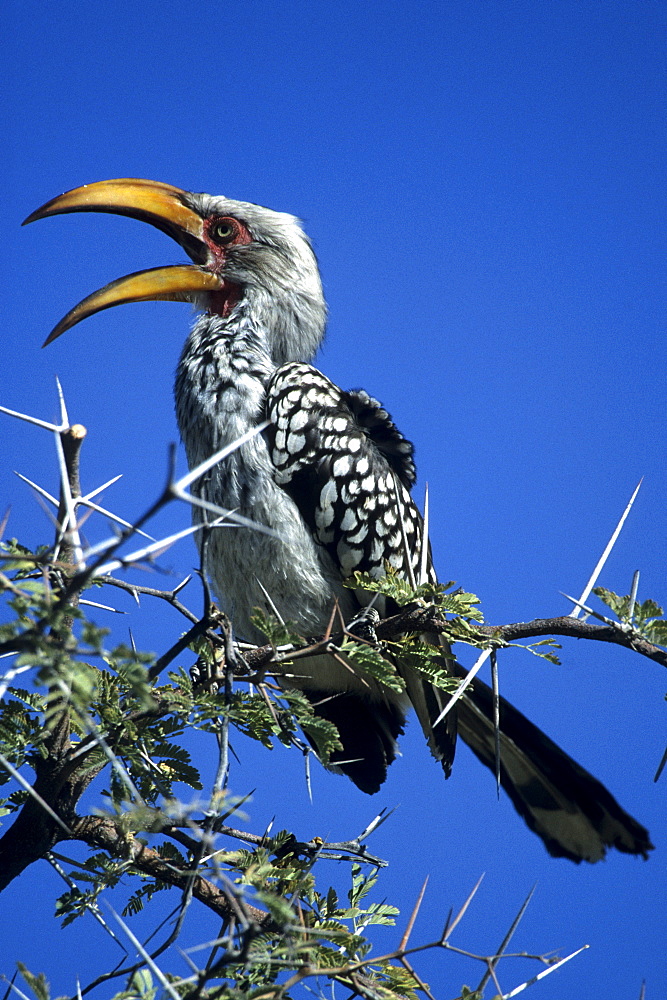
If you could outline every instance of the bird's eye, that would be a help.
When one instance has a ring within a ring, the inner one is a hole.
[[[233,241],[238,236],[238,228],[234,219],[223,218],[214,222],[211,227],[211,235],[214,240],[221,244],[227,244]]]

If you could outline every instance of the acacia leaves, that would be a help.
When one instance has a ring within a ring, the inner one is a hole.
[[[636,632],[640,636],[657,645],[667,647],[667,621],[663,617],[663,608],[651,599],[640,602],[632,599],[631,595],[620,596],[605,588],[599,587],[593,591],[617,616],[624,630]]]

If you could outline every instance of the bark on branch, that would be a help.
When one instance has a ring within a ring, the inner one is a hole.
[[[239,904],[231,899],[225,891],[207,879],[193,872],[178,870],[174,865],[167,862],[154,850],[133,837],[129,837],[122,833],[112,821],[102,817],[84,816],[78,818],[72,828],[73,837],[103,849],[113,857],[130,859],[132,866],[157,879],[185,891],[191,882],[193,896],[226,921],[239,916]],[[244,918],[260,926],[266,926],[270,919],[269,914],[243,901],[242,912]]]
[[[565,616],[502,625],[486,625],[474,624],[474,631],[501,646],[507,643],[542,636],[555,635],[616,644],[631,650],[667,667],[667,651],[631,631],[609,625],[598,625]],[[429,632],[447,633],[451,626],[448,622],[439,617],[434,608],[410,607],[396,615],[381,621],[374,629],[379,640],[394,640],[405,634]],[[257,670],[267,666],[273,658],[275,650],[272,646],[267,645],[244,652],[244,658],[249,668]],[[331,636],[334,643],[341,636]],[[315,639],[314,644],[321,640]]]

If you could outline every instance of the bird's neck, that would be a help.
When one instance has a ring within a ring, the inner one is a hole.
[[[323,339],[325,310],[321,296],[307,294],[297,288],[286,290],[279,296],[270,296],[260,287],[245,289],[226,316],[225,311],[215,312],[215,303],[208,303],[208,311],[198,317],[184,346],[176,377],[177,418],[191,465],[238,438],[262,419],[265,385],[277,367],[289,361],[310,361]]]
[[[235,309],[231,319],[209,313],[197,319],[185,344],[177,370],[175,391],[177,419],[191,465],[234,440],[259,421],[265,385],[276,366],[267,350],[265,335]]]

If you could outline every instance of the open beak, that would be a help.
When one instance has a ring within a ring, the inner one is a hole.
[[[130,302],[156,300],[194,301],[204,292],[219,291],[223,285],[222,280],[204,267],[208,260],[208,249],[203,238],[203,218],[186,204],[186,192],[174,186],[152,181],[128,178],[99,182],[74,189],[51,200],[27,217],[24,224],[53,215],[81,211],[94,211],[125,215],[152,224],[177,241],[196,264],[156,268],[134,273],[113,282],[87,297],[70,311],[56,326],[45,341],[44,347],[86,317],[112,306]]]

